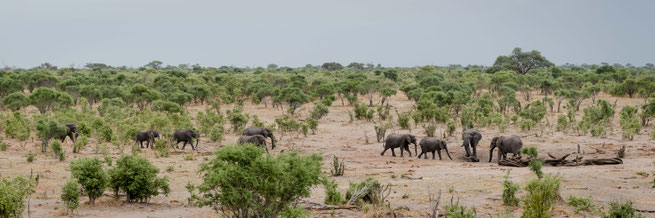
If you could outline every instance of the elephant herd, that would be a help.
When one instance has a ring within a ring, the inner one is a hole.
[[[428,153],[432,153],[432,159],[435,159],[435,152],[437,152],[440,160],[442,160],[441,151],[443,149],[451,160],[452,159],[448,151],[447,145],[445,141],[437,138],[429,137],[424,138],[417,144],[416,136],[409,134],[397,134],[393,133],[387,136],[383,144],[384,149],[381,154],[383,156],[385,152],[390,148],[392,152],[392,156],[395,156],[395,148],[400,148],[401,158],[406,150],[411,158],[410,144],[414,144],[415,152],[419,159],[422,155],[426,160]],[[520,137],[515,135],[510,136],[499,136],[495,137],[491,140],[489,162],[492,162],[493,151],[498,147],[498,160],[506,159],[508,153],[512,153],[514,157],[520,157],[520,149],[522,148],[523,144]],[[467,129],[462,134],[463,146],[465,150],[467,158],[474,162],[478,162],[477,154],[476,150],[479,142],[482,138],[480,132],[474,129]],[[419,155],[417,149],[420,145],[422,151]]]
[[[257,145],[265,147],[267,152],[268,152],[266,141],[266,137],[271,139],[272,149],[275,149],[275,139],[271,130],[267,128],[256,127],[254,128],[247,128],[237,142],[239,144],[251,143]],[[180,142],[184,142],[182,149],[183,151],[188,143],[193,150],[197,149],[199,142],[199,135],[195,130],[179,129],[173,133],[173,139],[175,142],[175,146],[177,149]],[[140,146],[140,148],[144,148],[143,143],[145,141],[145,148],[154,147],[155,139],[159,139],[160,135],[158,131],[150,129],[137,131],[135,139]],[[79,132],[75,123],[66,123],[64,125],[66,129],[66,134],[60,137],[62,144],[68,136],[74,144]],[[195,147],[193,143],[194,138],[196,142]]]

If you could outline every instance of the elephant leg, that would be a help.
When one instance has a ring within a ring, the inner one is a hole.
[[[477,147],[477,143],[475,143],[472,145],[473,155],[476,159],[477,157],[477,151],[476,153]]]
[[[391,148],[393,158],[394,157],[396,157],[395,152],[395,148]]]
[[[381,156],[384,156],[384,153],[390,148],[385,147],[382,153],[381,152]]]
[[[143,148],[143,141],[139,141],[140,145],[140,148]]]
[[[408,144],[405,148],[405,149],[408,153],[410,158],[412,156],[411,151],[409,148],[409,146]]]
[[[425,152],[423,151],[417,156],[418,158],[419,160],[421,157]]]
[[[440,160],[442,160],[441,151],[439,150],[437,150],[438,155]],[[435,152],[434,151],[432,152],[433,156],[433,161],[435,158]]]
[[[187,141],[183,141],[183,145],[182,150],[184,150],[186,145],[187,145]]]
[[[504,156],[503,155],[502,149],[499,149],[498,152],[497,157],[498,155],[498,160],[499,162],[503,159],[500,159]]]

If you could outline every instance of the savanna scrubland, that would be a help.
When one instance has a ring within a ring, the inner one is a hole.
[[[598,217],[655,216],[655,172],[652,119],[655,115],[655,67],[651,63],[641,67],[620,64],[554,65],[536,51],[524,52],[516,48],[510,55],[498,57],[493,66],[459,66],[385,67],[354,62],[345,66],[334,62],[295,68],[270,65],[265,68],[203,67],[196,65],[165,66],[157,60],[138,68],[109,66],[101,63],[90,63],[81,69],[52,66],[46,63],[31,69],[0,69],[0,93],[2,109],[0,116],[0,199],[2,216],[26,216],[41,217],[64,216],[101,217],[214,217],[219,216],[344,217],[429,217],[438,214],[450,217]],[[418,140],[434,137],[445,141],[452,160],[442,153],[443,160],[418,159],[412,144],[402,158],[397,148],[395,157],[388,151],[382,156],[384,138],[392,133],[411,134]],[[488,163],[492,137],[518,135],[523,142],[522,159],[530,163],[528,167],[500,166],[496,157]],[[276,148],[268,147],[269,154],[261,147],[235,144],[243,131],[250,127],[264,127],[274,131]],[[567,155],[569,159],[620,158],[622,165],[551,166],[542,162],[552,156],[557,158]],[[465,157],[461,132],[476,128],[483,136],[476,150],[479,163]],[[199,135],[197,149],[177,147],[172,138],[176,129],[195,130]],[[155,129],[160,136],[150,148],[142,148],[135,142],[137,131]],[[62,141],[68,123],[76,124],[77,134]]]

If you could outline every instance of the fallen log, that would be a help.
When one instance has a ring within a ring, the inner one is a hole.
[[[603,158],[587,159],[583,160],[583,157],[576,156],[573,160],[566,160],[566,158],[570,156],[570,153],[560,158],[556,158],[556,157],[549,153],[548,156],[553,159],[544,160],[544,165],[557,166],[573,166],[596,165],[614,165],[623,163],[622,159],[618,158]],[[501,160],[497,163],[502,166],[522,167],[526,167],[529,165],[530,159],[510,158]]]
[[[344,209],[358,209],[361,207],[354,205],[328,205],[320,203],[308,201],[306,200],[299,200],[298,204],[303,206],[304,208],[314,210],[325,210]]]

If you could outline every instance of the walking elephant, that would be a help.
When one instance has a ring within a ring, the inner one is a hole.
[[[179,129],[174,132],[173,137],[173,138],[176,142],[176,147],[177,149],[180,142],[184,142],[182,149],[183,151],[188,142],[191,146],[193,151],[197,148],[199,141],[199,134],[195,131],[193,130]],[[196,143],[195,147],[193,144],[193,140],[195,137]]]
[[[471,160],[475,162],[479,162],[479,158],[478,160],[477,155],[476,149],[478,144],[482,137],[482,136],[478,130],[474,129],[467,129],[469,130],[465,130],[462,134],[463,145],[461,145],[465,147],[466,155],[466,157],[471,159]],[[470,146],[472,149],[472,153],[471,155]]]
[[[383,144],[383,148],[384,148],[383,152],[381,154],[382,157],[389,148],[392,152],[392,156],[396,156],[395,153],[395,148],[400,148],[401,156],[402,158],[403,156],[403,150],[406,150],[409,154],[410,158],[411,156],[411,152],[409,148],[409,144],[414,144],[415,146],[415,153],[419,153],[417,151],[417,144],[415,136],[408,134],[394,134],[396,133],[388,135]]]
[[[423,155],[426,160],[427,158],[427,153],[430,152],[432,153],[432,159],[435,159],[435,151],[437,152],[440,160],[442,160],[441,151],[441,150],[445,150],[446,153],[451,160],[452,160],[451,156],[450,156],[448,151],[446,142],[442,140],[435,138],[427,137],[429,138],[424,138],[420,141],[419,146],[421,147],[422,151],[418,156],[419,160]]]
[[[141,148],[143,148],[143,143],[145,140],[146,144],[146,148],[148,148],[151,144],[154,148],[155,138],[160,138],[158,131],[152,130],[153,129],[149,129],[147,130],[141,130],[137,132],[136,139],[137,143],[139,143]]]
[[[272,130],[268,129],[269,128],[257,127],[253,127],[245,129],[242,135],[247,136],[249,136],[260,135],[271,139],[272,149],[276,148],[275,147],[275,138],[273,134]]]
[[[522,142],[519,136],[513,135],[511,136],[504,136],[494,137],[491,142],[490,149],[489,162],[493,161],[492,160],[494,148],[498,147],[498,161],[502,159],[506,159],[506,154],[512,153],[514,157],[520,157],[520,151],[522,147]]]
[[[72,123],[66,123],[65,125],[64,123],[66,130],[66,135],[61,136],[61,141],[63,144],[65,140],[68,136],[70,138],[74,145],[76,139],[79,134],[78,128],[77,128],[76,124]]]
[[[267,153],[269,152],[267,148],[266,139],[267,138],[261,135],[256,135],[250,136],[242,135],[238,140],[238,144],[252,143],[253,144],[264,147],[265,148]]]

